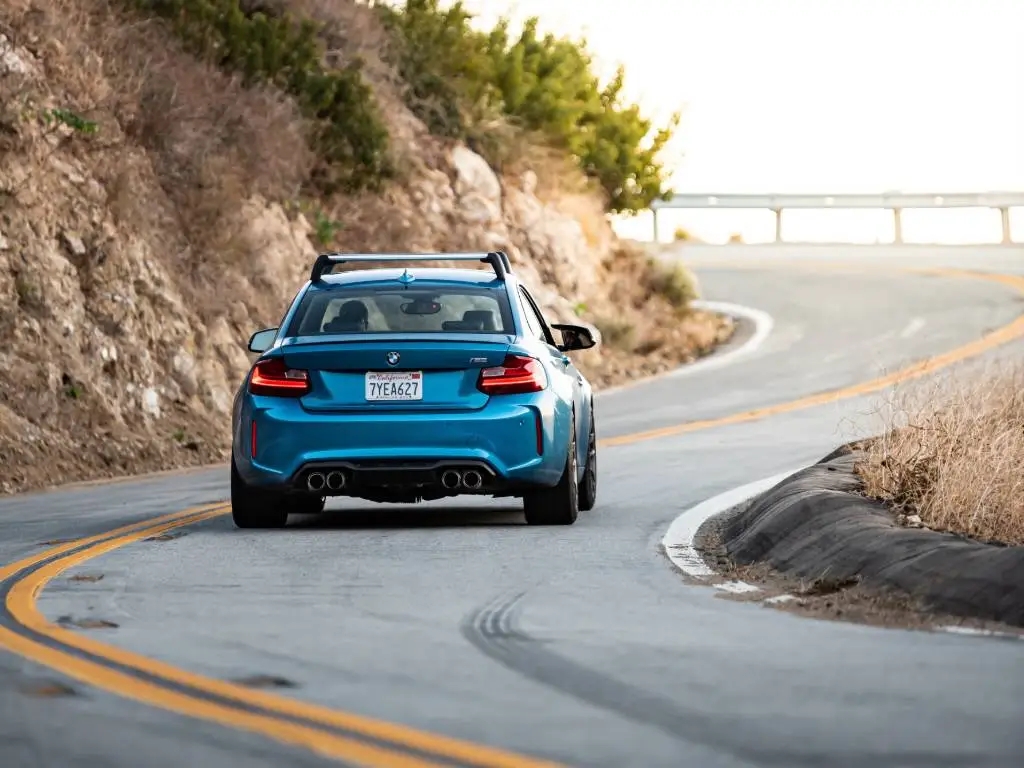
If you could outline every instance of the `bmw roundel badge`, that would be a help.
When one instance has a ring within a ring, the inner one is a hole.
[[[400,356],[398,352],[391,351],[387,353],[386,358],[387,362],[390,366],[394,366],[398,364],[400,360]]]

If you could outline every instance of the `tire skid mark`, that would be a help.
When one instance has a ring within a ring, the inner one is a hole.
[[[509,597],[500,596],[468,615],[462,625],[463,636],[480,652],[522,676],[591,705],[611,712],[644,726],[654,726],[673,738],[691,742],[707,742],[703,737],[715,723],[699,713],[682,710],[672,701],[617,680],[601,672],[584,666],[549,649],[543,641],[533,638],[518,628],[516,621],[525,593],[519,593]],[[725,747],[728,742],[723,739],[716,747]],[[793,764],[787,758],[778,765]]]
[[[849,751],[796,752],[786,748],[771,749],[748,719],[709,712],[698,699],[689,707],[574,661],[551,650],[552,643],[529,635],[519,627],[517,621],[526,592],[500,596],[467,615],[461,626],[462,634],[478,651],[516,673],[553,690],[643,726],[656,728],[671,737],[687,744],[703,746],[753,764],[783,768],[855,768],[892,761],[891,752]],[[964,765],[963,756],[925,753],[900,753],[898,763],[907,768],[938,768]],[[744,743],[736,736],[746,730],[750,734]]]

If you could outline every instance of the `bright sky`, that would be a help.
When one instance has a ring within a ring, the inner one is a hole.
[[[507,13],[517,20],[536,14],[546,30],[586,38],[606,73],[623,62],[631,95],[657,116],[682,111],[682,122],[672,154],[673,186],[679,192],[879,192],[890,190],[935,192],[1024,191],[1024,0],[594,0],[464,0],[484,25]],[[791,212],[784,214],[785,236],[797,239],[890,239],[892,218],[883,212]],[[904,238],[943,241],[999,240],[997,211],[905,211]],[[774,237],[774,218],[770,212],[670,212],[661,213],[664,237],[679,223],[706,240],[724,240],[733,231],[750,240]],[[649,216],[620,225],[623,234],[650,237]],[[1024,239],[1024,211],[1014,210],[1015,239]]]

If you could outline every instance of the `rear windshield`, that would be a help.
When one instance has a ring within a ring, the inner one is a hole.
[[[354,286],[339,288],[332,287],[310,290],[304,296],[286,334],[291,337],[349,333],[513,333],[513,324],[507,294],[503,289],[464,285],[433,287],[420,285],[415,287]]]

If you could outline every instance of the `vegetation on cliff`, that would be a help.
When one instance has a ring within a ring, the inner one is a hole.
[[[303,112],[314,124],[312,140],[319,159],[311,178],[314,188],[323,193],[377,186],[379,181],[391,174],[387,129],[376,107],[371,90],[363,80],[357,61],[342,67],[325,67],[320,25],[307,18],[297,18],[272,6],[259,6],[239,0],[133,0],[137,8],[167,18],[190,50],[225,70],[242,73],[246,85],[265,84],[277,87],[294,97]]]
[[[405,102],[436,136],[464,141],[500,169],[524,142],[544,145],[570,156],[601,191],[610,212],[638,211],[666,193],[666,171],[658,157],[672,136],[675,121],[657,130],[636,105],[623,100],[624,72],[620,69],[610,83],[600,83],[585,43],[538,32],[538,19],[529,19],[514,37],[506,19],[486,33],[471,26],[472,17],[459,2],[446,7],[438,0],[406,0],[403,5],[379,4],[374,7],[392,36],[381,55],[395,66],[404,83]],[[225,70],[242,73],[247,84],[269,83],[294,96],[315,127],[313,139],[319,159],[311,181],[318,192],[375,187],[394,172],[386,125],[361,74],[361,60],[326,64],[325,25],[304,15],[302,2],[253,2],[249,0],[132,0],[136,8],[167,18],[190,49]]]
[[[537,18],[528,19],[517,36],[511,35],[507,19],[485,33],[471,27],[472,16],[458,1],[446,7],[438,0],[406,0],[401,9],[385,4],[379,6],[389,28],[397,33],[396,63],[408,86],[408,104],[436,134],[465,140],[498,166],[508,149],[501,140],[508,132],[495,131],[495,123],[500,119],[573,156],[585,174],[600,184],[610,211],[628,212],[646,208],[655,199],[666,195],[666,171],[658,158],[672,136],[677,118],[658,130],[636,105],[623,100],[624,72],[621,66],[610,83],[601,85],[585,42],[539,33]]]

